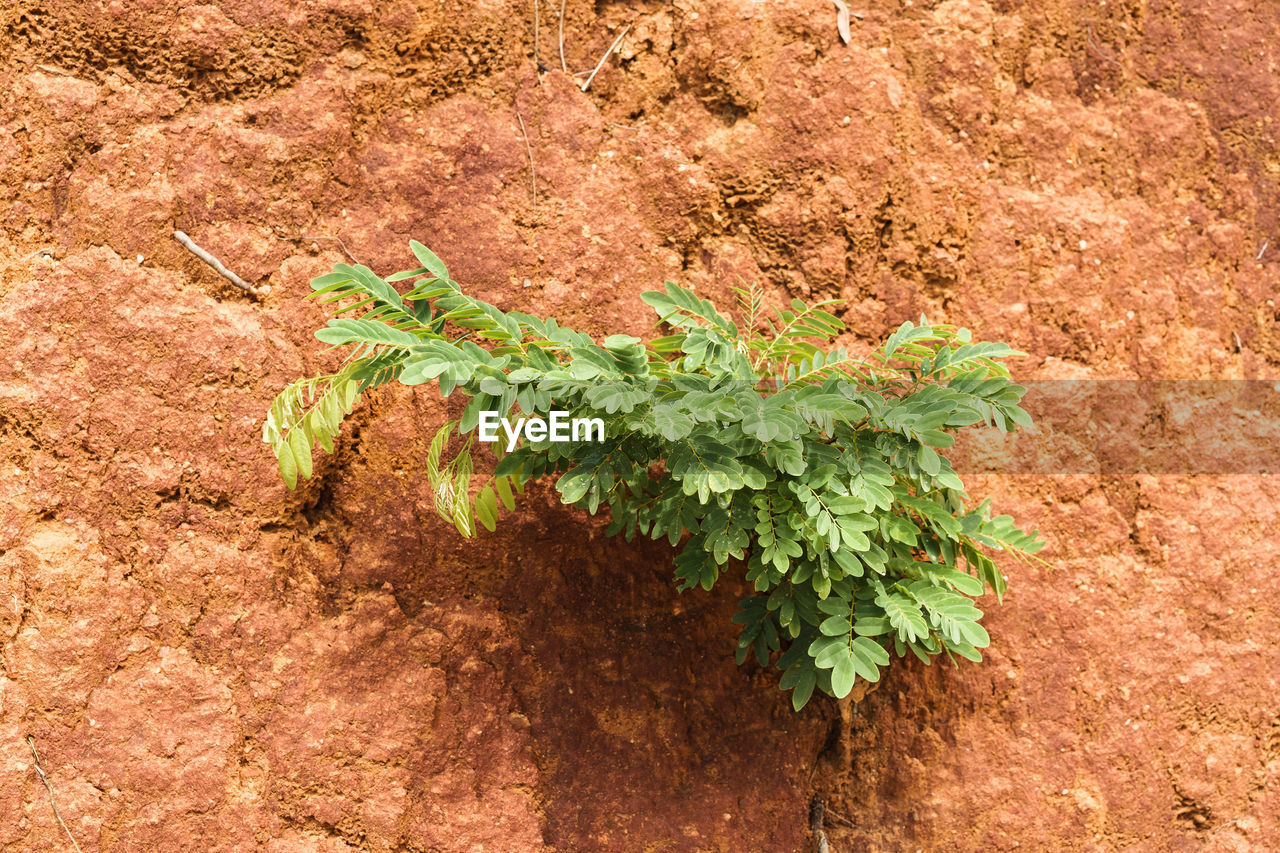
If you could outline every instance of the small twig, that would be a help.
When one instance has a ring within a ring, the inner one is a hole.
[[[833,819],[837,822],[850,828],[854,828],[854,823],[849,819],[845,817],[827,804],[825,808],[826,815]]]
[[[567,66],[564,53],[564,21],[566,0],[561,0],[559,13],[558,30],[559,54],[562,68],[562,72],[567,73]]]
[[[1105,53],[1094,43],[1092,27],[1091,23],[1087,23],[1086,26],[1087,36],[1086,34],[1087,45],[1093,52],[1097,56],[1105,61],[1110,62],[1118,67],[1123,68],[1120,62]]]
[[[54,247],[44,247],[28,254],[22,258],[23,261],[27,261],[40,255],[46,255],[50,254],[54,251]]]
[[[75,76],[71,73],[49,65],[41,64],[34,66],[40,70],[50,74],[67,77],[72,77]]]
[[[1215,828],[1210,832],[1209,837],[1213,837],[1218,832],[1229,826],[1235,825],[1239,826],[1239,819],[1235,819],[1228,821],[1221,824]]]
[[[628,24],[610,46],[581,88],[582,92],[586,92],[597,73],[601,70],[607,59],[612,53],[631,28],[631,24]]]
[[[360,261],[352,254],[340,237],[328,235],[300,235],[292,237],[287,236],[283,236],[278,233],[276,235],[277,239],[285,241],[296,242],[307,240],[313,241],[320,240],[330,240],[336,242],[346,256],[353,264],[360,265]]]
[[[537,207],[536,176],[531,146],[526,128],[522,118],[517,109],[516,114],[521,130],[526,149],[530,167],[530,171],[532,192],[532,202],[534,207]]]
[[[217,259],[196,244],[183,231],[173,231],[173,237],[190,252],[202,260],[222,276],[241,289],[257,297],[264,296],[270,292],[269,285],[258,288],[248,283],[230,271]]]
[[[1255,262],[1261,260],[1263,256],[1269,245],[1269,239],[1265,240],[1263,244],[1255,258]]]
[[[57,822],[65,832],[76,853],[82,853],[74,837],[60,815],[51,783],[46,773],[42,767],[41,762],[33,737],[28,735],[26,740],[32,752],[34,761],[34,768],[47,790],[52,808]]]
[[[313,235],[302,235],[297,239],[312,240],[332,240],[336,242],[344,253],[353,264],[361,264],[358,260],[349,250],[340,237],[335,236]]]

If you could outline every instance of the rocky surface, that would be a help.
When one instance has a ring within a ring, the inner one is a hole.
[[[770,297],[841,297],[855,348],[924,311],[1028,351],[1017,373],[1026,378],[1277,378],[1280,281],[1280,11],[1246,2],[865,2],[843,46],[830,2],[567,3],[563,51],[570,71],[589,71],[623,27],[632,26],[587,92],[561,70],[554,4],[541,3],[537,47],[528,3],[18,0],[0,14],[0,625],[0,851],[67,850],[26,738],[37,744],[66,826],[84,851],[802,851],[811,795],[826,795],[832,850],[1259,850],[1280,848],[1280,700],[1276,700],[1280,486],[1273,477],[1084,472],[1052,477],[982,475],[972,485],[1047,534],[1049,568],[1009,568],[1012,592],[987,620],[995,643],[981,666],[898,666],[860,706],[843,749],[831,749],[835,708],[819,704],[796,716],[768,674],[733,666],[732,585],[711,595],[674,592],[664,546],[617,543],[535,486],[502,536],[463,543],[433,515],[418,461],[445,410],[429,393],[388,388],[360,407],[339,449],[296,494],[284,490],[258,437],[264,408],[287,381],[326,363],[309,333],[322,321],[305,283],[348,252],[384,273],[409,266],[408,239],[426,241],[483,298],[595,332],[648,330],[638,293],[669,277],[722,297],[743,279],[766,283]],[[171,241],[177,227],[272,295],[250,301]]]

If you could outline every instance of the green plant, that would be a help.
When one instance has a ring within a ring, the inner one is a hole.
[[[340,265],[311,283],[315,296],[329,303],[351,300],[315,335],[326,344],[350,348],[342,370],[289,385],[272,405],[263,430],[289,487],[312,473],[311,444],[331,452],[343,418],[363,391],[394,380],[411,386],[435,380],[445,398],[456,391],[470,398],[459,419],[435,434],[424,464],[440,513],[465,536],[496,528],[500,511],[529,480],[553,474],[563,503],[612,513],[610,532],[664,538],[681,548],[673,563],[681,589],[710,588],[736,558],[758,594],[740,602],[738,663],[753,653],[762,667],[773,659],[798,711],[816,688],[840,698],[849,694],[858,677],[874,683],[893,655],[957,655],[977,661],[989,641],[973,599],[989,588],[1002,597],[1006,583],[987,549],[1027,558],[1043,544],[1004,516],[991,517],[988,500],[973,507],[949,461],[937,451],[952,446],[952,432],[981,423],[1006,431],[1030,422],[1001,359],[1019,354],[1004,344],[972,342],[966,329],[905,321],[880,348],[858,361],[830,344],[844,326],[822,303],[766,311],[757,288],[740,291],[741,325],[690,291],[672,284],[642,296],[673,333],[650,341],[616,334],[601,342],[543,319],[498,308],[464,294],[438,257],[419,243],[410,244],[422,267],[382,279],[365,267]],[[474,485],[472,450],[483,411],[533,416],[557,410],[604,422],[603,441],[527,440],[507,453],[496,443],[494,474]],[[463,446],[445,462],[447,443],[462,436]],[[389,282],[417,279],[403,296]]]

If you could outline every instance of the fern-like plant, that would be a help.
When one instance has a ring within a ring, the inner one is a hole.
[[[381,279],[366,267],[342,265],[311,282],[315,298],[342,305],[316,338],[349,351],[341,371],[292,383],[274,400],[263,429],[288,486],[312,473],[312,444],[331,452],[342,421],[362,392],[385,383],[437,384],[443,396],[458,392],[469,398],[459,421],[447,423],[435,436],[424,463],[438,511],[465,536],[496,528],[501,511],[531,479],[554,475],[562,502],[613,516],[609,532],[663,538],[681,547],[673,563],[680,588],[710,588],[738,560],[757,593],[740,602],[737,659],[776,665],[798,711],[817,689],[843,699],[860,679],[875,683],[892,656],[954,654],[976,661],[989,641],[973,599],[989,588],[1001,597],[1006,585],[990,551],[1026,559],[1044,543],[1005,516],[991,516],[989,500],[974,505],[944,454],[957,430],[981,423],[1007,432],[1030,422],[1002,359],[1020,354],[1003,344],[972,342],[966,329],[906,321],[877,349],[859,361],[831,345],[844,326],[823,304],[766,310],[758,289],[740,291],[741,323],[675,283],[642,296],[672,333],[646,342],[623,334],[596,340],[546,319],[503,310],[465,294],[436,254],[413,241],[420,268]],[[604,422],[603,441],[525,440],[509,453],[497,442],[495,473],[483,483],[473,483],[472,453],[482,415],[544,417],[554,410]],[[414,280],[403,295],[391,282]],[[463,445],[445,460],[451,440]]]

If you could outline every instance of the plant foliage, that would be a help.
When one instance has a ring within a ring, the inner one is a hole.
[[[757,593],[740,602],[737,659],[776,665],[798,711],[817,689],[843,699],[860,679],[875,683],[892,656],[958,656],[977,661],[989,641],[974,599],[989,589],[1002,597],[1006,583],[990,552],[1027,559],[1044,544],[1005,516],[993,516],[988,500],[974,505],[944,454],[957,430],[981,424],[1008,432],[1030,422],[1002,359],[1020,354],[1004,344],[973,342],[967,330],[948,325],[905,322],[877,349],[859,360],[831,344],[844,328],[826,303],[765,310],[759,289],[740,290],[740,321],[676,283],[642,296],[672,333],[649,341],[618,334],[599,342],[550,320],[503,310],[465,294],[436,254],[413,241],[420,268],[381,279],[366,267],[341,264],[311,282],[314,298],[341,306],[316,337],[349,353],[341,371],[288,385],[271,407],[263,431],[289,487],[312,474],[312,445],[331,452],[342,421],[362,392],[394,380],[411,386],[435,381],[444,398],[456,392],[470,398],[459,420],[445,424],[432,441],[425,464],[438,512],[469,538],[480,524],[491,532],[530,479],[552,476],[563,503],[612,514],[611,533],[664,538],[680,548],[673,565],[680,589],[711,588],[722,573],[740,564]],[[493,476],[474,484],[472,452],[481,411],[538,418],[555,409],[605,422],[604,441],[524,441],[508,454],[498,442]],[[390,283],[409,280],[412,288],[402,294]]]

